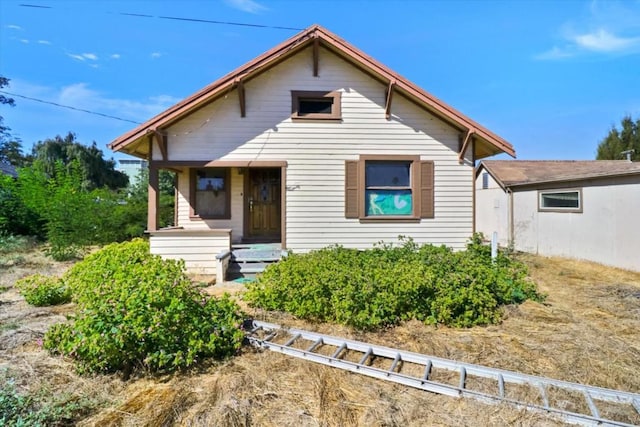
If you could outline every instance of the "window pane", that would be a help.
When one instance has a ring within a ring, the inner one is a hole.
[[[332,110],[333,98],[328,98],[310,99],[300,98],[299,101],[298,111],[298,115],[315,114],[331,114]]]
[[[196,171],[195,213],[204,218],[221,217],[228,216],[227,196],[228,184],[226,177],[226,170],[220,169],[204,169]]]
[[[544,193],[541,194],[541,208],[568,208],[579,209],[580,205],[579,198],[579,191],[573,192]]]
[[[407,187],[411,186],[410,177],[411,162],[403,161],[366,161],[365,174],[366,187]]]
[[[411,190],[365,190],[366,216],[392,215],[412,215],[413,211],[412,196]]]

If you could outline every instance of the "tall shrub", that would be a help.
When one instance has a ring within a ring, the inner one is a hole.
[[[63,280],[71,290],[78,309],[70,323],[54,325],[46,334],[44,344],[50,351],[70,356],[78,361],[80,370],[94,372],[110,372],[122,370],[127,374],[134,368],[165,372],[189,366],[206,357],[222,358],[231,355],[239,348],[243,335],[239,328],[241,316],[237,305],[227,297],[219,299],[204,297],[185,275],[183,262],[162,259],[149,253],[148,243],[140,239],[129,242],[109,245],[78,263],[63,276]]]

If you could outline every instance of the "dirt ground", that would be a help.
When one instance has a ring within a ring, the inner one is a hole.
[[[163,377],[135,378],[125,383],[117,376],[78,376],[69,361],[48,355],[41,347],[41,338],[50,324],[64,320],[72,305],[49,308],[29,307],[12,287],[15,280],[32,273],[61,274],[70,264],[58,264],[38,255],[0,270],[0,311],[0,371],[14,378],[20,391],[49,390],[72,399],[92,399],[99,408],[78,423],[84,426],[294,426],[340,426],[344,425],[401,426],[439,425],[443,426],[488,425],[546,426],[563,425],[560,421],[547,415],[514,409],[504,404],[494,405],[437,395],[334,369],[271,352],[245,348],[233,359],[201,366],[188,372]],[[248,314],[257,319],[425,354],[569,381],[640,393],[640,274],[567,259],[522,256],[540,290],[549,295],[544,303],[529,302],[507,308],[504,321],[498,325],[465,329],[426,326],[415,321],[376,333],[360,333],[341,326],[306,323],[282,314],[265,313],[244,307]],[[215,295],[223,292],[242,293],[242,285],[228,283],[205,289]],[[640,425],[640,417],[615,413],[623,421]]]

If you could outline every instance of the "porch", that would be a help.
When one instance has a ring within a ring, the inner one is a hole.
[[[172,227],[150,232],[150,252],[168,259],[184,260],[188,274],[206,280],[214,279],[220,282],[241,277],[254,277],[269,265],[278,261],[287,254],[280,242],[270,243],[232,243],[232,229],[192,230],[176,227]]]

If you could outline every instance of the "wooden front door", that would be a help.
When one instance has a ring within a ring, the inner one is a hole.
[[[247,220],[245,224],[247,229],[246,237],[252,240],[280,241],[281,235],[281,169],[277,168],[249,168],[248,172],[247,187],[245,193],[245,209]]]

